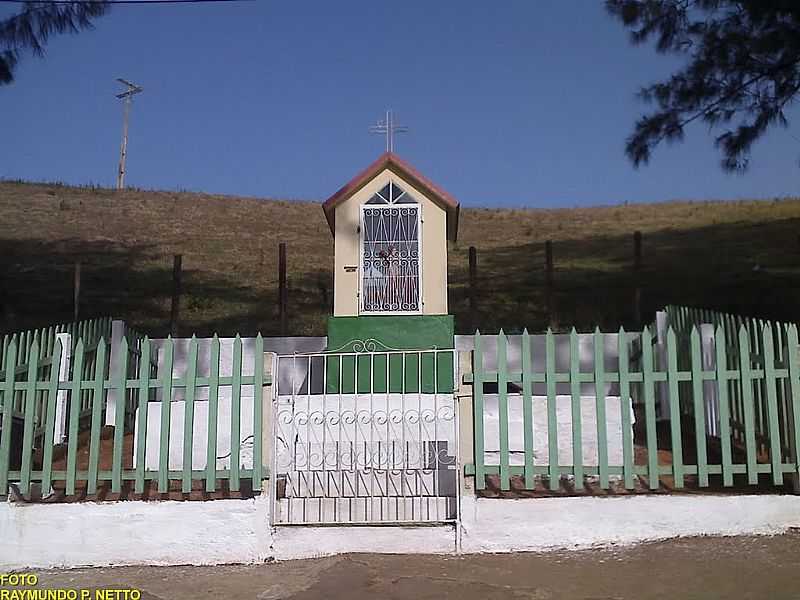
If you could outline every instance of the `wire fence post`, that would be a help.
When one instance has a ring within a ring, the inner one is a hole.
[[[473,246],[469,246],[469,277],[468,281],[469,289],[469,332],[472,333],[477,327],[477,249]]]
[[[73,290],[73,319],[76,323],[79,318],[80,299],[81,277],[81,261],[76,261],[74,265]]]
[[[173,256],[172,292],[170,318],[170,333],[172,337],[177,337],[179,324],[180,297],[182,292],[182,255],[178,254]]]
[[[280,331],[281,335],[285,336],[287,331],[287,315],[288,295],[286,271],[287,265],[287,251],[285,242],[279,242],[279,271],[278,275],[279,281],[278,307],[280,326]]]
[[[554,268],[553,247],[551,239],[545,242],[545,302],[549,323],[549,327],[555,331],[558,327],[557,311],[554,288]]]
[[[642,253],[642,233],[636,230],[633,237],[634,245],[634,287],[633,310],[634,321],[637,328],[643,327],[642,326],[641,296],[642,298],[641,281]]]

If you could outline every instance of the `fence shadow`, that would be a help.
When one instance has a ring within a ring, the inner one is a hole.
[[[643,266],[633,269],[633,235],[595,235],[554,241],[554,304],[558,329],[636,328],[652,320],[655,311],[667,304],[691,305],[784,321],[794,321],[794,307],[800,299],[799,217],[763,223],[727,223],[687,229],[664,229],[643,234]],[[160,242],[129,244],[98,237],[92,240],[68,239],[53,241],[0,239],[0,331],[19,330],[73,319],[73,263],[82,261],[81,318],[108,315],[121,318],[153,336],[169,334],[169,314],[172,285],[172,260]],[[202,251],[215,253],[215,264],[203,254],[185,254],[179,335],[247,334],[281,335],[273,259],[259,247],[248,253],[216,242]],[[483,331],[544,331],[551,321],[547,310],[544,265],[544,239],[537,238],[535,229],[519,243],[478,248],[477,315],[470,315],[466,243],[453,247],[449,253],[449,304],[459,333],[472,333],[473,323]],[[286,332],[290,335],[325,335],[333,297],[332,255],[324,262],[289,243],[289,302]],[[641,298],[641,319],[637,319],[633,301],[638,287]],[[180,244],[169,249],[182,252]]]
[[[587,332],[597,326],[613,332],[621,325],[634,330],[653,320],[655,311],[669,304],[695,305],[717,310],[781,321],[796,321],[796,305],[800,298],[800,266],[797,236],[800,219],[786,219],[763,224],[743,223],[714,225],[687,230],[664,230],[645,234],[643,238],[643,262],[638,271],[633,267],[633,236],[595,236],[554,242],[555,281],[554,292],[556,319],[561,331],[573,327]],[[511,245],[484,251],[478,247],[477,321],[482,331],[518,332],[527,327],[531,332],[546,330],[550,321],[545,297],[544,240],[536,240],[520,245]],[[451,257],[449,307],[456,316],[457,331],[469,332],[467,250],[462,248],[457,251],[464,256]],[[641,290],[641,322],[637,321],[634,300],[637,287]]]
[[[79,240],[64,240],[48,243],[37,240],[0,240],[0,331],[15,331],[43,326],[58,322],[69,322],[73,320],[75,262],[81,262],[79,319],[106,316],[120,318],[154,336],[165,336],[169,333],[170,305],[172,293],[172,258],[160,255],[155,244],[124,245],[110,240],[83,241]],[[189,267],[184,273],[184,283],[192,293],[182,298],[182,333],[214,333],[214,323],[229,320],[241,326],[247,326],[263,298],[246,285],[238,284],[233,280]],[[240,311],[218,311],[221,302],[240,307]]]

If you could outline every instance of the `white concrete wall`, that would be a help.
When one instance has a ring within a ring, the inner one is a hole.
[[[262,561],[271,555],[267,523],[267,501],[260,500],[225,500],[204,502],[127,502],[56,504],[0,504],[0,566],[7,569],[29,567],[41,568],[141,564],[165,565],[176,564],[193,564],[252,563]]]
[[[238,443],[231,448],[231,401],[229,396],[218,401],[216,457],[216,469],[230,469],[230,459],[232,451],[239,452],[240,468],[247,469],[252,468],[253,449],[253,421],[254,399],[252,393],[248,396],[242,395],[240,409],[240,435]],[[192,469],[205,469],[207,464],[208,420],[208,400],[195,402],[194,407],[192,438]],[[169,470],[180,470],[184,467],[183,448],[185,409],[185,401],[173,401],[170,405]],[[151,402],[148,407],[145,452],[145,467],[149,470],[159,469],[161,403]],[[134,469],[136,465],[138,432],[134,437]],[[138,428],[139,408],[136,412],[136,431]]]
[[[581,428],[581,449],[584,466],[598,466],[597,406],[595,396],[584,396],[580,398]],[[620,397],[607,396],[605,400],[608,465],[613,466],[623,466],[622,426],[621,419],[622,409]],[[555,401],[556,408],[558,451],[558,464],[566,466],[573,464],[572,423],[573,419],[571,397],[558,395]],[[534,465],[549,465],[547,397],[533,396],[532,401],[534,455]],[[524,455],[523,398],[517,395],[511,395],[508,400],[510,465],[524,465]],[[499,465],[499,411],[497,395],[486,394],[484,401],[484,444],[486,464]],[[633,424],[634,416],[630,399],[626,399],[626,408]]]
[[[192,465],[194,469],[204,469],[206,465],[208,399],[209,387],[197,387],[195,395],[193,429]],[[182,388],[174,388],[170,408],[169,469],[180,469],[183,465],[184,400],[186,391]],[[227,469],[230,465],[231,385],[219,386],[218,395],[217,447],[217,469]],[[240,438],[234,446],[240,448],[240,468],[252,468],[252,446],[254,390],[252,385],[243,385],[241,389],[240,408]],[[327,342],[327,337],[281,337],[277,338],[264,338],[264,348],[266,353],[321,352]],[[161,394],[160,388],[155,395],[154,402],[149,402],[146,444],[146,469],[157,469],[160,438]],[[174,339],[172,374],[174,378],[186,377],[189,338]],[[197,377],[209,377],[211,372],[211,338],[198,338]],[[232,376],[234,338],[220,338],[220,377]],[[255,353],[255,338],[242,338],[242,376],[254,375]],[[158,359],[158,373],[160,378],[164,373],[165,339],[154,339],[153,343]],[[138,409],[134,426],[138,429]],[[133,439],[138,440],[138,431]]]
[[[306,558],[349,552],[416,553],[456,553],[457,543],[455,527],[285,527],[272,530],[268,523],[269,504],[265,496],[249,500],[224,500],[205,502],[132,502],[63,504],[0,504],[0,569],[153,564],[192,564],[257,563],[272,559]],[[467,553],[529,551],[587,548],[614,544],[623,545],[682,536],[717,536],[777,534],[800,525],[800,497],[787,495],[721,496],[672,495],[593,498],[557,498],[514,500],[476,499],[471,496],[462,498],[461,551]]]
[[[281,560],[316,557],[348,552],[409,553],[413,552],[450,553],[455,551],[454,527],[287,527],[274,530],[269,526],[269,503],[265,495],[251,500],[222,500],[203,502],[124,502],[57,504],[0,504],[0,569],[43,568],[122,565],[206,565],[236,563],[254,564],[273,559]]]
[[[650,495],[619,497],[580,497],[513,500],[479,499],[468,497],[462,498],[462,551],[466,553],[531,551],[544,551],[556,549],[577,549],[610,545],[627,545],[676,537],[753,535],[778,534],[800,525],[800,497],[784,495],[716,496],[679,495]]]
[[[193,428],[192,469],[202,469],[206,467],[208,431],[208,387],[197,387],[195,393]],[[230,467],[231,441],[231,385],[219,386],[218,401],[216,463],[218,469],[226,469]],[[240,451],[240,468],[252,468],[254,389],[252,385],[243,385],[241,389],[240,406],[240,438],[233,446],[234,451]],[[177,470],[183,468],[183,437],[184,433],[185,389],[175,387],[170,405],[169,468]],[[155,396],[156,401],[148,403],[145,465],[147,469],[158,470],[160,442],[161,394],[159,389]],[[186,377],[189,338],[174,339],[173,378]],[[198,339],[198,354],[197,377],[208,377],[211,372],[211,338]],[[234,338],[221,338],[220,343],[220,377],[232,376]],[[242,343],[242,376],[254,375],[255,353],[255,338],[243,338]],[[163,349],[165,340],[154,340],[154,345],[158,350],[158,374],[163,377],[165,353]],[[137,409],[134,441],[138,440],[139,409]]]

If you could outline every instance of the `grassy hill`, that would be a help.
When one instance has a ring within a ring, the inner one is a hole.
[[[333,242],[319,203],[254,199],[192,193],[128,191],[0,181],[0,332],[72,319],[72,265],[79,259],[83,266],[81,317],[112,315],[124,318],[152,335],[164,335],[168,329],[173,254],[183,254],[184,286],[180,334],[277,334],[277,247],[280,240],[288,243],[289,334],[322,336],[332,300]],[[463,209],[458,243],[449,249],[450,306],[461,334],[469,329],[467,290],[468,246],[478,249],[478,321],[483,331],[547,328],[544,299],[544,241],[554,240],[556,298],[559,328],[634,327],[633,299],[636,282],[640,282],[645,322],[656,309],[668,303],[690,304],[783,320],[796,320],[800,296],[800,198],[773,200],[729,202],[680,202],[571,209]],[[637,275],[633,269],[633,231],[643,232],[643,267]]]

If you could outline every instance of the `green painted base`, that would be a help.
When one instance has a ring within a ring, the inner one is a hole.
[[[329,317],[327,353],[355,353],[353,355],[327,359],[327,393],[387,393],[452,393],[454,389],[454,352],[434,352],[454,348],[454,318],[448,315]]]
[[[454,317],[450,315],[411,315],[407,316],[370,316],[348,317],[328,317],[328,352],[378,351],[397,350],[443,349],[454,348]]]

